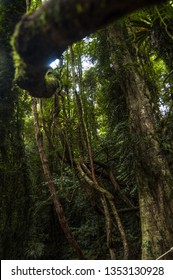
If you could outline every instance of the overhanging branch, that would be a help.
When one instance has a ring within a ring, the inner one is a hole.
[[[112,22],[113,21],[139,8],[149,5],[167,2],[164,0],[107,0],[50,0],[33,13],[28,15],[25,15],[17,27],[14,36],[14,48],[20,56],[24,63],[24,69],[17,79],[19,86],[29,91],[32,96],[45,97],[49,97],[54,93],[54,89],[50,92],[49,92],[44,75],[50,62],[59,57],[67,48],[71,44],[79,40]]]

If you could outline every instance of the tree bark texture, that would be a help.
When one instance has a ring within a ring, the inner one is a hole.
[[[136,180],[138,185],[142,238],[142,259],[155,259],[157,258],[172,247],[173,233],[173,226],[172,222],[173,212],[173,180],[167,162],[162,153],[159,143],[159,138],[155,129],[152,109],[149,100],[150,93],[144,79],[138,69],[136,68],[131,55],[126,44],[126,40],[122,28],[116,24],[107,30],[108,31],[110,44],[113,50],[111,55],[112,61],[116,74],[121,73],[121,79],[123,74],[123,82],[121,81],[122,91],[126,100],[129,116],[130,133],[136,141],[134,143],[134,155],[136,163]]]
[[[1,195],[0,206],[1,211],[0,218],[0,254],[1,258],[8,259],[15,258],[21,249],[21,241],[19,245],[19,239],[18,228],[15,223],[16,220],[21,227],[20,232],[20,239],[25,235],[23,242],[27,239],[26,231],[28,231],[27,217],[26,210],[28,206],[26,204],[29,200],[26,194],[28,191],[28,181],[25,185],[24,181],[28,179],[25,175],[25,171],[20,173],[21,167],[25,160],[23,151],[23,147],[21,144],[21,127],[17,133],[16,129],[20,126],[17,116],[16,104],[17,102],[17,96],[16,92],[12,90],[12,83],[14,75],[13,59],[11,53],[12,51],[9,40],[13,33],[15,24],[18,22],[25,11],[25,0],[17,1],[19,0],[1,0],[0,3],[0,191]],[[17,172],[14,171],[17,165]],[[22,215],[25,211],[25,217]],[[25,226],[23,223],[25,221]]]
[[[131,12],[137,9],[148,5],[165,2],[164,0],[142,0],[138,1],[134,0],[86,0],[50,0],[43,5],[32,14],[26,14],[18,25],[14,35],[14,48],[20,56],[24,63],[22,72],[17,79],[17,82],[20,87],[29,91],[32,96],[45,97],[50,97],[55,91],[53,88],[49,93],[45,84],[45,74],[48,66],[52,61],[61,56],[68,46],[77,41],[103,27],[114,20]],[[38,87],[39,90],[35,89]]]

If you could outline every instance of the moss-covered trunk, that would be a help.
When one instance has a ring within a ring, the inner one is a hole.
[[[173,225],[172,221],[173,213],[173,179],[171,175],[166,161],[162,153],[159,143],[159,139],[155,129],[152,109],[149,100],[150,93],[145,82],[141,72],[136,67],[126,44],[126,39],[120,25],[115,25],[108,29],[110,45],[112,46],[112,51],[111,56],[116,75],[121,73],[121,83],[122,91],[126,100],[126,103],[129,114],[129,125],[131,136],[136,141],[133,141],[134,149],[134,159],[136,162],[136,168],[135,172],[139,193],[139,200],[141,224],[142,236],[142,259],[155,259],[172,247],[173,233]],[[171,258],[170,254],[167,258]]]
[[[13,84],[14,70],[12,56],[12,50],[10,44],[10,37],[14,30],[15,24],[18,22],[25,11],[25,0],[20,1],[16,0],[1,0],[0,3],[0,192],[1,196],[0,203],[0,255],[1,259],[19,259],[24,258],[25,252],[25,247],[29,232],[28,227],[30,222],[28,210],[30,202],[29,191],[30,184],[22,138],[22,122],[19,118],[19,109],[17,105],[18,101],[17,91],[12,90]]]
[[[137,181],[139,188],[139,201],[141,221],[142,237],[142,259],[154,259],[158,257],[163,253],[172,247],[173,229],[172,220],[173,208],[173,204],[172,200],[173,196],[173,181],[166,161],[160,148],[159,140],[154,127],[154,122],[148,97],[147,97],[149,93],[143,78],[136,74],[134,69],[131,69],[131,71],[126,78],[127,83],[125,89],[127,96],[127,104],[129,111],[129,116],[131,123],[131,133],[137,138],[137,142],[135,150],[138,165],[137,168]]]

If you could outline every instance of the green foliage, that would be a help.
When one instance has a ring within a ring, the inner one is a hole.
[[[28,249],[25,250],[25,257],[28,259],[38,259],[43,255],[44,245],[43,243],[38,243],[34,240],[32,241],[30,241],[32,242],[28,244]]]
[[[140,258],[141,237],[139,215],[135,211],[127,212],[120,211],[130,207],[122,197],[126,197],[134,206],[138,206],[138,186],[136,178],[140,158],[137,158],[134,147],[139,147],[141,139],[130,130],[129,112],[124,92],[124,79],[129,77],[125,74],[133,67],[122,63],[122,53],[126,51],[134,58],[133,66],[144,79],[150,91],[149,101],[153,108],[154,124],[156,128],[162,149],[173,173],[172,150],[173,137],[172,128],[172,8],[169,3],[159,7],[138,12],[125,21],[127,25],[126,36],[126,50],[121,45],[115,50],[109,39],[109,29],[103,30],[75,44],[63,54],[63,59],[57,69],[46,74],[46,79],[50,81],[50,87],[53,82],[56,93],[52,98],[38,102],[39,124],[53,182],[56,187],[56,193],[60,200],[74,235],[84,253],[88,259],[110,259],[107,243],[107,236],[104,213],[100,193],[90,185],[78,171],[77,164],[85,165],[89,179],[92,180],[92,160],[96,179],[101,186],[111,193],[120,216],[129,243],[131,260]],[[0,90],[2,102],[0,106],[0,176],[2,200],[1,207],[3,217],[0,228],[2,239],[2,245],[1,254],[3,258],[50,259],[74,259],[75,257],[65,238],[53,206],[47,183],[45,180],[35,139],[31,106],[31,99],[26,92],[14,87],[11,92],[12,81],[14,72],[9,41],[14,23],[14,19],[7,25],[7,20],[12,12],[19,8],[16,0],[10,5],[0,5],[0,31],[2,35],[0,39]],[[112,231],[113,243],[118,259],[123,258],[122,241],[111,211],[110,211],[113,227]],[[18,55],[14,52],[15,70],[22,69]],[[111,171],[120,189],[121,195],[116,189],[109,177]],[[30,11],[34,11],[41,1],[32,1]]]
[[[32,0],[29,2],[31,2],[29,11],[27,12],[31,13],[35,11],[42,3],[44,1],[40,0]]]

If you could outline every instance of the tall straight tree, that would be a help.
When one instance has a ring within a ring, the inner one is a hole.
[[[141,224],[142,238],[142,259],[155,259],[172,247],[173,231],[172,219],[173,211],[172,194],[173,196],[173,179],[170,173],[169,167],[160,147],[159,138],[156,131],[151,105],[149,101],[150,96],[150,92],[145,81],[141,68],[136,66],[138,62],[137,58],[127,42],[127,31],[125,27],[123,28],[121,24],[117,23],[108,28],[108,35],[110,47],[110,53],[113,66],[115,70],[115,74],[119,75],[121,88],[125,98],[129,117],[129,127],[132,138],[136,139],[133,144],[135,166],[136,170],[136,180],[138,187]],[[171,258],[170,254],[167,258]]]

